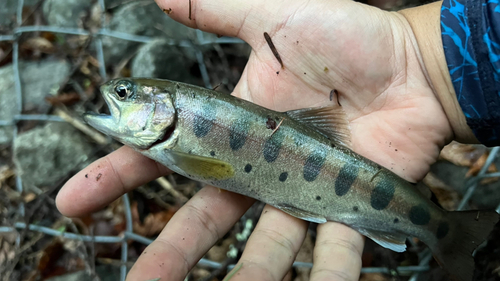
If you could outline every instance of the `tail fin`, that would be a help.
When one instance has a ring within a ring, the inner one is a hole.
[[[447,271],[456,277],[457,280],[468,281],[472,280],[475,267],[474,265],[473,252],[479,245],[485,241],[499,219],[499,214],[493,211],[457,211],[448,213],[448,219],[450,226],[443,224],[439,225],[437,232],[438,243],[433,252],[438,263]]]

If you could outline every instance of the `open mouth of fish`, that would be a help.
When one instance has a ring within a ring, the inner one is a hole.
[[[106,104],[110,114],[105,113],[93,112],[90,111],[85,113],[83,116],[84,121],[92,127],[105,134],[116,137],[120,139],[126,134],[124,130],[123,133],[120,129],[120,118],[121,113],[119,109],[119,106],[113,98],[107,97],[103,95]],[[164,134],[157,140],[150,144],[146,146],[140,146],[140,149],[146,150],[150,148],[164,143],[168,141],[172,136],[176,128],[176,122],[173,122],[168,128],[164,129]]]

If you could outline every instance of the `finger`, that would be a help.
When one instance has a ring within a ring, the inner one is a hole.
[[[167,168],[148,158],[128,147],[125,146],[94,162],[72,177],[62,188],[56,198],[56,204],[60,212],[67,216],[79,216],[102,208],[120,196],[134,188],[170,172]]]
[[[159,279],[172,281],[183,280],[189,271],[198,261],[231,227],[256,200],[234,193],[220,190],[214,187],[208,186],[201,190],[178,211],[172,218],[156,240],[144,250],[127,277],[127,281]]]
[[[285,276],[291,267],[293,263],[307,232],[308,222],[295,218],[280,211],[266,204],[259,221],[248,241],[244,251],[238,263],[242,267],[237,266],[238,270],[231,279],[231,281],[252,280],[272,280],[281,281]]]
[[[339,281],[358,280],[361,268],[361,257],[364,244],[364,237],[356,231],[342,224],[333,222],[329,222],[324,224],[319,225],[317,231],[318,234],[314,250],[314,262],[311,274],[311,281],[330,280]]]
[[[213,0],[208,1],[196,0],[185,1],[167,0],[156,0],[158,6],[166,12],[170,17],[179,22],[190,27],[217,34],[240,38],[251,44],[255,40],[254,35],[258,34],[259,40],[263,40],[263,32],[269,30],[283,20],[275,15],[279,14],[283,15],[287,15],[290,9],[289,5],[285,5],[280,1],[249,1],[239,0],[235,1]]]

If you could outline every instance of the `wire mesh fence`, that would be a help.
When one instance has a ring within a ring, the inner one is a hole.
[[[23,12],[24,0],[19,0],[16,17],[16,27],[7,35],[0,35],[0,42],[7,42],[12,44],[12,55],[13,75],[15,90],[12,94],[16,96],[16,114],[9,120],[0,120],[0,127],[11,128],[14,142],[18,135],[18,122],[26,121],[68,122],[63,117],[54,115],[27,114],[23,113],[23,98],[19,64],[19,40],[22,34],[33,32],[48,32],[60,34],[91,36],[91,42],[99,62],[99,74],[105,81],[107,76],[104,59],[102,38],[111,37],[133,42],[146,43],[155,39],[151,37],[124,33],[107,29],[102,18],[102,24],[100,29],[94,32],[85,29],[35,25],[31,26],[23,26]],[[34,224],[27,224],[23,222],[17,222],[12,225],[0,226],[0,233],[17,233],[19,238],[15,241],[18,247],[21,242],[18,231],[23,229],[48,235],[55,236],[87,242],[98,243],[121,243],[121,255],[120,278],[124,281],[127,271],[127,259],[128,245],[127,241],[132,240],[147,245],[154,241],[133,232],[132,225],[132,216],[129,198],[126,193],[123,197],[123,203],[125,211],[126,229],[120,236],[95,236],[72,233]],[[195,49],[199,69],[204,83],[207,88],[213,88],[204,61],[203,54],[197,46],[216,44],[242,44],[240,39],[222,37],[215,39],[205,39],[202,32],[197,31],[196,40],[192,41],[185,40],[181,41],[175,40],[167,41],[172,45]],[[466,209],[468,202],[482,179],[492,177],[499,177],[500,173],[487,173],[488,168],[498,156],[499,147],[495,147],[490,152],[489,157],[477,176],[471,179],[458,208],[460,210]],[[430,250],[420,254],[420,261],[418,265],[412,266],[401,266],[394,269],[379,267],[362,268],[362,273],[385,273],[390,274],[395,270],[399,272],[414,273],[410,280],[416,280],[418,273],[429,270],[429,262],[431,258]],[[199,265],[214,269],[220,268],[223,264],[206,259],[200,259]],[[19,193],[23,192],[23,182],[20,176],[16,175],[16,188]],[[292,266],[311,268],[312,263],[296,262]],[[25,216],[25,206],[21,201],[18,211],[20,216]],[[99,0],[100,9],[105,12],[105,5],[104,0]],[[500,204],[496,210],[500,213]],[[230,270],[235,265],[229,265]]]

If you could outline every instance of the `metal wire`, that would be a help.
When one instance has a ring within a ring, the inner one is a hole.
[[[99,64],[99,73],[103,80],[107,79],[103,49],[102,37],[105,36],[133,42],[146,43],[154,39],[153,37],[143,36],[114,31],[103,26],[95,34],[85,29],[50,26],[22,26],[22,13],[24,4],[24,0],[19,0],[16,12],[17,17],[16,27],[12,30],[12,34],[0,35],[0,41],[12,41],[13,67],[13,75],[16,98],[16,113],[11,120],[0,120],[0,127],[13,126],[13,139],[17,139],[17,122],[23,120],[31,120],[53,122],[65,122],[61,117],[50,115],[33,115],[23,114],[23,104],[22,85],[19,71],[19,39],[21,34],[31,32],[48,32],[72,35],[92,36]],[[0,233],[17,233],[18,229],[27,229],[48,235],[95,243],[121,243],[121,255],[120,280],[125,280],[127,269],[126,265],[128,260],[128,246],[127,241],[131,240],[147,245],[153,242],[153,240],[134,233],[132,228],[133,224],[129,199],[125,193],[123,200],[125,211],[126,229],[122,236],[93,236],[71,233],[33,224],[26,224],[22,222],[17,222],[12,226],[0,226]],[[236,44],[243,43],[241,39],[225,37],[217,38],[206,38],[202,32],[197,30],[195,42],[184,40],[166,40],[169,44],[181,47],[194,48],[201,75],[206,88],[212,88],[207,69],[204,62],[203,54],[197,46],[215,44]],[[500,148],[494,147],[491,151],[486,163],[478,174],[470,183],[458,209],[462,210],[470,199],[481,179],[489,177],[500,177],[500,172],[487,174],[487,169],[496,158]],[[417,273],[429,270],[428,264],[432,257],[430,251],[421,252],[419,266],[405,266],[397,267],[396,271],[400,273]],[[361,273],[379,273],[394,274],[389,268],[378,267],[362,268]],[[220,268],[222,264],[206,259],[201,259],[198,264],[210,268]],[[18,192],[23,193],[23,184],[21,178],[16,175],[16,188]],[[299,267],[312,268],[312,263],[294,262],[293,267]],[[22,218],[25,213],[25,207],[22,200],[19,205],[19,214]],[[99,0],[101,11],[105,12],[105,5],[104,0]],[[18,247],[20,243],[20,235],[18,235],[16,241]],[[416,280],[418,275],[414,274],[410,280]],[[104,12],[101,17],[101,23],[104,24]],[[500,204],[495,211],[500,212]],[[229,265],[230,270],[235,265]]]

